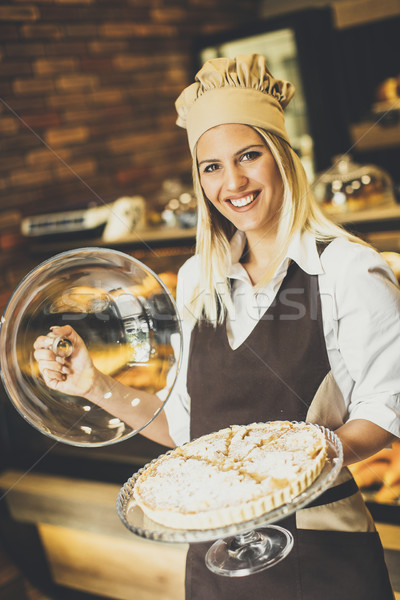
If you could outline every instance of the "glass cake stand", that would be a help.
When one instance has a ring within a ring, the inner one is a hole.
[[[214,529],[200,530],[184,530],[165,527],[148,518],[134,500],[133,492],[137,478],[148,465],[146,465],[131,477],[120,490],[116,504],[117,512],[123,524],[132,532],[140,537],[163,542],[191,543],[215,541],[206,554],[206,566],[216,574],[233,577],[247,575],[258,572],[275,565],[286,557],[293,547],[293,536],[287,529],[274,524],[311,503],[333,484],[341,469],[343,462],[343,452],[341,442],[335,433],[325,427],[319,426],[325,435],[328,445],[328,456],[321,474],[309,487],[290,502],[254,519]]]

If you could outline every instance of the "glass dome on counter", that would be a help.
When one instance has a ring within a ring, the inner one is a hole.
[[[389,175],[380,167],[373,165],[362,165],[353,161],[349,154],[334,157],[332,167],[323,173],[317,174],[312,186],[316,199],[327,213],[338,214],[366,209],[385,204],[394,203],[393,183]]]
[[[151,423],[163,409],[179,371],[182,348],[181,326],[172,295],[160,278],[142,263],[127,254],[106,248],[84,248],[59,254],[39,265],[23,279],[12,295],[1,320],[0,339],[0,359],[2,380],[12,403],[25,420],[41,432],[58,441],[78,446],[103,446],[130,437]],[[152,412],[141,415],[140,409],[143,404],[151,401]]]

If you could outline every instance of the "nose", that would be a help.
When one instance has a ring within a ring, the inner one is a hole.
[[[225,167],[225,185],[227,190],[232,192],[236,191],[240,191],[244,189],[248,182],[248,178],[239,165],[233,164]]]

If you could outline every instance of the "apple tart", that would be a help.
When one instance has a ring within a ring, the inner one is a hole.
[[[297,423],[286,421],[274,421],[267,423],[255,423],[245,426],[235,425],[201,437],[171,451],[157,459],[144,468],[137,478],[133,492],[135,501],[150,519],[167,527],[183,529],[212,529],[253,519],[291,501],[308,487],[318,477],[325,463],[327,452],[327,442],[324,434],[318,426],[307,423]]]

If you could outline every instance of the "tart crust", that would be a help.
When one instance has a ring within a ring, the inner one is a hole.
[[[216,528],[253,519],[291,501],[313,483],[322,470],[326,460],[327,446],[325,435],[319,427],[313,424],[284,421],[274,421],[267,423],[255,423],[245,426],[235,425],[201,437],[171,451],[146,466],[137,478],[133,492],[135,500],[146,516],[158,523],[171,528],[203,530]]]

